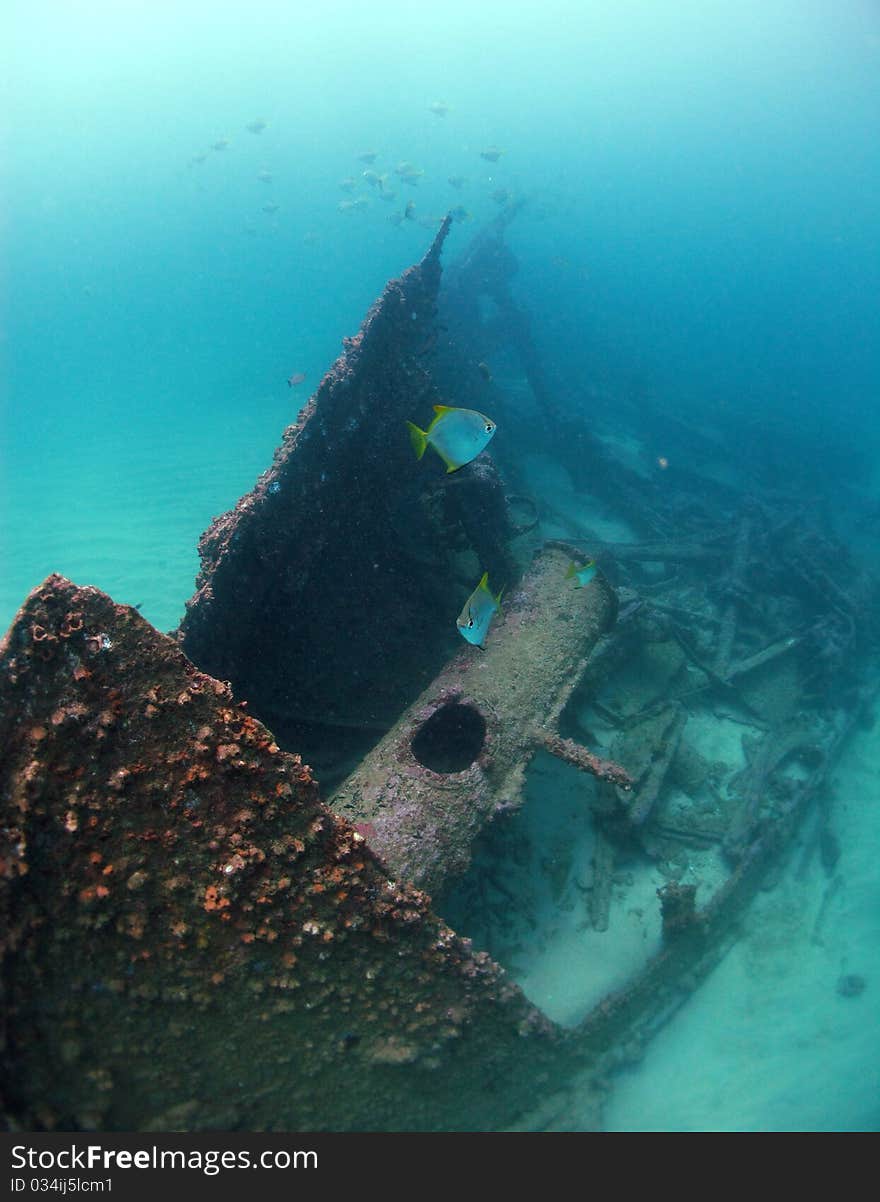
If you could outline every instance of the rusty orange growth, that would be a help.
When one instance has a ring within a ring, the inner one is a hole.
[[[216,885],[210,885],[205,889],[204,898],[204,909],[209,912],[225,909],[229,907],[230,903],[229,899],[221,895]]]

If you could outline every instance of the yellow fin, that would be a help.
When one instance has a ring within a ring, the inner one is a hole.
[[[407,421],[406,423],[409,433],[410,440],[414,451],[418,460],[422,459],[428,444],[427,433],[411,422]]]
[[[577,569],[573,560],[569,565],[568,569],[565,575],[565,579],[570,579],[575,576]]]
[[[484,590],[494,602],[496,606],[500,609],[501,597],[504,591],[504,586],[497,595],[493,594],[488,582],[488,571],[485,571],[475,591]]]
[[[441,416],[443,413],[450,412],[454,411],[454,407],[439,404],[433,406],[434,412]]]

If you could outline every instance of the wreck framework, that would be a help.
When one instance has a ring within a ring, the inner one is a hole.
[[[624,511],[637,514],[646,543],[604,547],[588,535],[546,546],[511,591],[484,653],[433,637],[420,675],[411,671],[414,649],[426,647],[418,615],[454,612],[455,562],[463,548],[502,579],[517,579],[504,484],[487,457],[448,482],[414,474],[407,447],[388,438],[413,408],[440,396],[431,368],[436,347],[446,355],[446,400],[454,381],[455,338],[443,347],[436,324],[440,251],[448,221],[421,265],[390,284],[283,442],[268,473],[201,541],[203,569],[177,643],[97,591],[52,576],[28,598],[0,648],[0,782],[4,815],[0,884],[5,1032],[3,1106],[10,1122],[38,1129],[566,1129],[568,1096],[593,1097],[596,1127],[611,1073],[664,1023],[722,955],[752,894],[780,863],[800,818],[814,803],[829,834],[828,774],[872,697],[857,667],[873,644],[871,584],[853,573],[846,585],[816,567],[815,545],[793,518],[759,501],[724,516],[685,491],[678,507],[630,476],[620,494]],[[705,903],[679,875],[660,890],[663,945],[625,987],[603,998],[575,1028],[561,1029],[529,1002],[500,967],[435,916],[426,889],[440,891],[466,869],[478,834],[521,803],[526,766],[542,748],[603,782],[589,804],[598,832],[588,912],[595,930],[607,927],[617,852],[634,847],[655,860],[677,845],[720,847],[730,875]],[[720,819],[670,806],[667,783],[680,768],[691,708],[710,698],[737,708],[764,736],[729,787]],[[330,732],[392,727],[326,805],[294,742],[316,710]],[[396,648],[360,591],[372,564],[419,587],[401,596],[413,639]],[[661,697],[634,688],[626,706],[616,709],[602,688],[651,649],[669,663]],[[349,643],[322,655],[309,643],[351,546],[357,554],[352,582],[331,598],[333,620],[353,622]],[[565,725],[576,695],[610,728],[607,755]],[[563,579],[568,560],[590,548],[604,568],[585,590]],[[552,420],[560,414],[531,340],[526,367]],[[726,564],[713,593],[695,599],[692,566]],[[777,565],[800,584],[797,605],[773,605]],[[458,276],[459,297],[486,257],[478,242]],[[477,325],[460,356],[468,365],[480,349]],[[452,587],[431,589],[438,563],[449,569]],[[522,333],[527,314],[507,308],[508,328]],[[824,706],[811,721],[797,715],[820,695]],[[610,496],[614,466],[596,450]],[[665,564],[663,579],[641,572],[642,563]],[[364,666],[357,679],[347,671],[351,654]],[[502,306],[507,267],[498,259]],[[401,535],[416,514],[418,537]]]

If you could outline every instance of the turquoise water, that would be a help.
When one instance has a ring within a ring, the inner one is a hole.
[[[53,567],[108,588],[121,583],[102,553],[117,517],[88,487],[96,462],[111,470],[120,450],[145,442],[143,493],[135,508],[152,528],[165,526],[173,499],[190,549],[210,513],[233,503],[298,401],[283,385],[290,372],[307,372],[306,395],[385,282],[423,252],[430,233],[412,221],[395,228],[374,189],[358,183],[369,209],[341,214],[339,181],[364,170],[356,155],[374,148],[379,171],[408,160],[426,172],[417,188],[391,181],[423,218],[463,203],[475,221],[455,226],[447,257],[497,208],[489,195],[499,187],[529,198],[533,212],[510,231],[528,301],[546,314],[539,334],[570,380],[573,406],[586,380],[618,388],[638,381],[673,407],[727,405],[798,418],[820,451],[828,412],[835,413],[835,439],[877,448],[874,408],[878,373],[877,132],[878,19],[869,3],[583,3],[371,6],[330,1],[316,17],[303,5],[12,3],[4,5],[1,80],[4,133],[3,554],[0,623],[8,621],[23,595]],[[160,625],[174,625],[190,589],[193,561],[182,556],[144,612]],[[111,492],[125,514],[136,484],[127,480]],[[505,151],[495,165],[477,155],[489,143]],[[141,539],[124,526],[132,568]],[[40,547],[52,529],[64,552]],[[258,136],[244,129],[256,117],[268,123]],[[469,180],[459,192],[445,182],[458,174]],[[441,118],[427,108],[440,100],[451,107]]]
[[[194,588],[199,534],[253,484],[292,419],[385,283],[424,253],[436,218],[460,203],[471,219],[454,225],[443,256],[449,263],[499,207],[490,194],[502,188],[529,202],[508,235],[520,263],[516,292],[532,313],[540,346],[573,412],[601,403],[606,428],[616,405],[650,399],[657,454],[675,454],[674,418],[709,417],[726,432],[731,478],[785,429],[780,483],[795,482],[866,561],[876,561],[877,490],[880,483],[880,205],[880,14],[875,3],[813,0],[498,3],[271,4],[7,2],[0,16],[0,107],[2,126],[2,394],[0,398],[0,628],[5,628],[28,591],[54,570],[136,605],[160,630],[175,627]],[[880,1047],[842,1005],[875,1006],[877,969],[864,999],[843,1003],[818,992],[819,965],[779,981],[746,961],[722,998],[699,995],[617,1096],[614,1126],[876,1127]],[[851,866],[859,904],[839,916],[863,961],[874,954],[878,892],[870,858]],[[793,1079],[784,1099],[759,1066],[789,998],[816,1022],[782,1040]],[[866,733],[850,760],[854,844],[875,793],[880,749]],[[716,1019],[725,1005],[753,1022],[711,1057]],[[666,1120],[657,1099],[682,1056],[708,1072],[708,1085],[680,1072]],[[398,195],[386,204],[362,177],[368,149]],[[828,1106],[818,1105],[804,1063],[834,1080]],[[425,172],[415,187],[405,185],[392,169],[406,160]],[[417,220],[388,221],[411,199]],[[368,198],[363,210],[339,211],[351,196]],[[496,164],[479,157],[489,145],[504,151]],[[298,371],[307,379],[294,391],[284,381]],[[552,494],[555,476],[536,472]]]

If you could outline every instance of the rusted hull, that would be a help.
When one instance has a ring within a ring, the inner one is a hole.
[[[320,750],[320,765],[330,767],[358,728],[387,727],[448,656],[455,637],[446,620],[458,610],[450,558],[459,542],[471,547],[491,574],[512,577],[506,507],[501,483],[487,454],[449,478],[432,450],[417,463],[407,433],[406,420],[427,426],[435,403],[456,403],[437,392],[429,368],[428,349],[436,338],[435,309],[446,220],[424,260],[389,283],[297,419],[284,434],[271,466],[232,511],[216,519],[200,541],[201,570],[178,635],[186,652],[201,668],[230,683],[287,748]],[[320,743],[314,731],[331,732]]]
[[[8,1123],[28,1129],[474,1129],[510,1125],[532,1104],[536,1082],[562,1070],[563,1038],[486,955],[479,955],[431,913],[426,895],[409,884],[393,883],[359,834],[322,806],[308,767],[283,752],[222,683],[195,669],[172,639],[158,633],[133,610],[55,575],[29,597],[0,651],[0,794],[3,810],[0,887],[3,1012],[3,1103]],[[496,1087],[488,1094],[483,1077],[491,1063]]]

